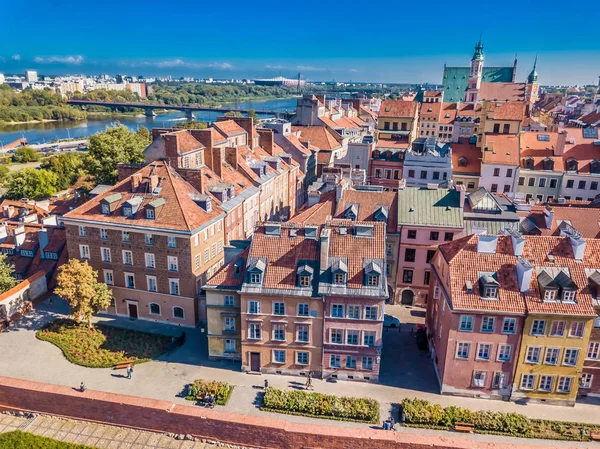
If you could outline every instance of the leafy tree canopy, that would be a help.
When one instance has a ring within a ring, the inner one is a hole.
[[[13,158],[14,162],[22,163],[35,162],[39,161],[42,157],[42,155],[34,149],[28,146],[23,146],[16,149]]]
[[[18,282],[14,276],[14,267],[8,260],[7,256],[4,254],[0,254],[0,294],[5,292],[15,286]]]
[[[33,168],[25,168],[10,174],[7,183],[7,189],[6,197],[13,199],[28,198],[38,200],[49,198],[57,192],[58,178],[56,174],[48,170],[42,169],[38,170]]]

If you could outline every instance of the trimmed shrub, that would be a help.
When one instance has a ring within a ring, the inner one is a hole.
[[[192,401],[196,401],[199,396],[210,394],[214,394],[216,398],[216,405],[226,405],[230,397],[234,387],[226,382],[197,379],[193,383],[188,385],[186,399]]]
[[[262,410],[316,417],[374,423],[379,423],[379,403],[373,399],[367,398],[361,398],[341,397],[312,392],[280,390],[269,386],[265,391]]]
[[[438,404],[433,404],[425,400],[417,399],[409,399],[407,398],[402,401],[402,411],[405,416],[406,422],[411,423],[418,424],[439,425],[442,420],[443,412],[442,406]]]
[[[471,410],[455,406],[449,406],[444,408],[441,421],[438,424],[449,427],[454,426],[456,422],[473,423],[474,419],[474,414]]]

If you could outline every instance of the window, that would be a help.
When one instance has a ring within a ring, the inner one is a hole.
[[[550,332],[550,336],[563,336],[565,331],[565,321],[553,321],[552,324]],[[548,293],[548,291],[545,292]]]
[[[586,183],[586,181],[582,180],[581,179],[578,183],[578,189],[585,189]]]
[[[415,261],[416,253],[416,249],[412,248],[406,248],[405,251],[405,261],[408,262],[413,262]]]
[[[452,232],[445,232],[444,235],[444,241],[452,241],[454,236],[454,233]]]
[[[89,259],[89,246],[87,245],[80,245],[80,258],[83,259]]]
[[[354,319],[360,319],[361,315],[361,310],[360,306],[356,305],[348,305],[347,308],[347,318]]]
[[[114,285],[113,272],[112,270],[104,270],[104,282],[108,285]]]
[[[411,178],[415,178],[415,171],[413,170],[409,170],[408,173],[408,177]]]
[[[380,178],[383,176],[381,176],[382,174],[381,169],[376,169],[375,172],[375,176],[376,178]]]
[[[510,362],[511,358],[511,356],[512,346],[508,345],[506,345],[500,344],[498,348],[498,355],[497,357],[498,361],[506,362]]]
[[[495,287],[485,287],[484,292],[484,297],[489,298],[496,298],[497,296],[497,288]]]
[[[585,373],[581,375],[580,382],[580,387],[588,389],[592,387],[593,378],[593,374]]]
[[[557,365],[558,363],[559,358],[560,350],[559,348],[547,348],[546,350],[546,354],[544,362],[544,364],[549,365]]]
[[[426,261],[426,263],[430,263],[430,262],[433,258],[435,255],[435,250],[427,250]]]
[[[496,193],[498,190],[498,184],[491,184],[491,188],[490,191],[494,193]]]
[[[427,171],[423,170],[420,173],[420,179],[426,179],[427,177]]]
[[[506,384],[506,378],[508,377],[506,373],[500,372],[495,372],[497,373],[494,373],[493,383],[492,387],[498,389],[502,388],[505,388]]]
[[[493,133],[495,133],[496,134],[500,132],[500,124],[494,124],[493,129]]]
[[[248,301],[248,313],[251,314],[259,314],[260,312],[260,302],[258,301]]]
[[[170,290],[170,294],[173,295],[177,296],[180,294],[179,285],[179,280],[177,279],[170,279],[169,282]]]
[[[378,318],[378,307],[374,306],[365,306],[365,319],[370,320],[377,320]]]
[[[481,387],[479,388],[485,387],[486,380],[487,376],[487,372],[485,371],[481,371],[477,370],[473,372],[473,382],[472,382],[474,387]]]
[[[298,304],[297,311],[297,316],[302,316],[306,317],[309,316],[309,304],[301,303],[302,304]]]
[[[297,359],[296,357],[297,364],[302,365],[308,365],[309,363],[309,353],[307,352],[297,352]]]
[[[532,324],[530,335],[544,335],[546,322],[545,320],[534,320]]]
[[[341,329],[330,329],[330,343],[335,344],[342,344],[343,342],[343,330]]]
[[[407,233],[407,238],[410,239],[416,239],[417,237],[417,231],[415,230],[408,230]]]
[[[101,210],[102,208],[102,213],[106,215],[110,214],[110,206],[107,204],[102,204]]]
[[[128,265],[133,265],[132,252],[128,250],[123,250],[122,254],[123,260],[123,264]]]
[[[274,303],[273,304],[273,314],[276,315],[285,315],[285,303],[281,302],[276,302]]]
[[[145,253],[145,257],[146,267],[149,268],[155,268],[155,258],[154,254],[149,253]]]
[[[493,172],[493,176],[495,177],[499,177],[500,175],[500,168],[494,168]]]
[[[349,369],[356,369],[356,357],[354,356],[346,356],[346,368]]]
[[[376,336],[376,332],[374,331],[364,331],[363,334],[363,345],[366,346],[373,347],[375,346]]]
[[[533,390],[534,386],[535,379],[535,375],[529,374],[523,374],[520,388],[523,390]]]
[[[473,329],[473,317],[464,315],[460,317],[460,326],[459,330],[462,331],[472,331]]]
[[[111,255],[110,248],[108,248],[102,247],[101,250],[102,261],[105,262],[111,262]]]
[[[541,188],[545,187],[546,182],[546,178],[540,178],[538,183],[538,187],[542,187]]]
[[[569,337],[577,337],[575,338],[583,337],[585,323],[583,322],[573,322],[571,325],[569,333]]]
[[[305,276],[299,276],[299,281],[300,287],[310,287],[311,283],[311,277],[309,276],[303,275]]]
[[[492,333],[494,332],[495,324],[495,318],[493,317],[483,317],[482,322],[481,328],[481,332]]]
[[[282,364],[286,363],[285,362],[285,351],[283,350],[274,350],[273,353],[273,363]]]
[[[84,226],[79,226],[79,234],[81,237],[85,237],[87,236],[86,227]]]
[[[544,301],[555,301],[557,292],[556,290],[546,290],[544,293]]]
[[[491,348],[491,344],[484,343],[480,343],[478,347],[477,359],[482,360],[489,360],[490,356]]]
[[[569,302],[574,303],[575,301],[576,292],[574,291],[563,291],[563,296],[562,298],[563,302]]]
[[[201,266],[201,255],[199,254],[198,253],[195,257],[195,269],[198,270]]]
[[[154,276],[148,276],[146,277],[147,281],[147,290],[150,292],[156,292],[157,290],[157,278]]]
[[[280,341],[284,341],[286,340],[285,331],[285,325],[283,324],[274,324],[273,327],[273,340]]]
[[[344,285],[345,283],[346,278],[346,274],[344,273],[335,273],[334,279],[334,283],[337,285]]]
[[[145,244],[148,245],[152,245],[153,243],[153,235],[148,233],[146,233],[145,236]]]
[[[155,219],[155,210],[152,208],[147,208],[146,211],[146,219],[150,219],[151,220]]]
[[[535,186],[535,178],[531,177],[529,178],[528,179],[528,186],[533,187]]]
[[[431,231],[430,234],[430,240],[437,241],[439,238],[439,232],[433,231]]]
[[[510,192],[511,188],[512,187],[508,184],[505,184],[503,188],[503,193],[507,193]]]
[[[541,347],[528,347],[527,350],[526,357],[525,361],[526,363],[535,364],[539,363],[541,351]]]
[[[510,125],[508,124],[504,124],[503,127],[503,132],[504,134],[508,134],[510,131]]]
[[[340,368],[341,366],[341,357],[338,355],[332,355],[334,354],[330,355],[330,367],[333,368]]]
[[[574,380],[570,377],[559,377],[559,379],[557,391],[560,392],[565,393],[569,393],[571,390],[572,384],[572,380]]]
[[[570,366],[576,366],[579,352],[579,349],[575,349],[569,348],[564,350],[566,351],[565,352],[563,361],[563,365]]]
[[[524,184],[525,178],[523,177],[519,177],[518,184],[519,186],[523,186]]]
[[[404,270],[403,271],[403,282],[406,283],[412,283],[413,279],[413,270],[406,269]]]
[[[228,332],[232,332],[235,331],[235,318],[233,317],[224,317],[224,331]]]
[[[367,285],[370,286],[378,286],[379,284],[379,276],[377,275],[368,275],[367,278]]]
[[[550,182],[550,188],[556,188],[557,184],[557,180],[555,179],[551,179]]]
[[[437,171],[434,171],[432,176],[433,180],[439,180],[439,174],[441,174]]]
[[[124,274],[125,278],[125,284],[127,288],[135,289],[135,279],[133,274],[131,273],[126,273]]]
[[[333,304],[331,308],[331,316],[334,317],[339,318],[343,318],[344,316],[344,306],[339,304]]]
[[[176,248],[176,238],[171,236],[168,236],[168,247],[171,248]]]
[[[108,239],[107,230],[108,229],[102,228],[101,227],[99,231],[100,235],[100,239],[105,240],[107,240]]]
[[[553,380],[553,376],[543,375],[540,377],[540,381],[538,389],[542,391],[546,391],[549,392],[552,390]]]
[[[509,169],[511,168],[507,169],[506,173],[506,177],[511,178],[513,175],[513,169]]]
[[[211,258],[214,258],[216,255],[216,244],[213,244],[211,247]]]
[[[566,186],[568,188],[573,188],[574,186],[574,180],[568,180]]]
[[[597,190],[598,188],[598,182],[596,181],[592,181],[590,187],[591,190]]]
[[[225,295],[224,298],[224,306],[234,306],[234,296],[232,295]]]
[[[590,343],[588,348],[587,359],[597,360],[599,358],[600,348],[600,343],[598,342],[590,342]]]
[[[260,284],[261,282],[261,273],[250,273],[250,283],[253,284]]]
[[[204,250],[204,260],[206,264],[209,260],[209,250],[208,248]]]
[[[474,189],[475,187],[475,183],[473,182],[468,182],[467,187],[469,189]]]
[[[155,315],[159,315],[161,314],[160,305],[155,303],[151,303],[150,306],[150,314]]]
[[[122,231],[122,241],[125,242],[130,242],[130,235],[128,231]]]
[[[597,317],[594,321],[594,328],[600,328],[600,317]]]
[[[464,359],[468,359],[469,355],[470,345],[470,343],[462,342],[458,342],[457,347],[456,358]]]
[[[259,323],[251,323],[250,322],[248,332],[249,330],[249,339],[253,339],[260,340],[261,338],[261,324]]]
[[[362,357],[362,362],[361,366],[363,370],[372,370],[373,368],[373,358],[371,357]]]

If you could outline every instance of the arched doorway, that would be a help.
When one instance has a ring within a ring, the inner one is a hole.
[[[401,296],[401,304],[404,305],[413,305],[414,297],[414,293],[411,289],[406,289],[402,291]]]

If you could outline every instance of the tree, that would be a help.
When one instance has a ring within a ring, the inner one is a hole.
[[[200,121],[186,121],[184,122],[179,122],[174,125],[173,128],[178,129],[205,129],[208,127],[207,123]]]
[[[112,293],[106,284],[97,281],[98,277],[98,272],[94,270],[86,261],[80,261],[77,259],[72,259],[60,267],[57,277],[56,284],[55,293],[67,301],[71,307],[72,314],[77,322],[87,321],[90,329],[92,314],[109,307],[112,299]]]
[[[151,134],[149,130],[144,126],[140,126],[137,131],[137,134],[143,138],[149,141],[151,140]]]
[[[223,115],[226,117],[241,117],[241,113],[238,111],[229,111]]]
[[[78,178],[85,174],[84,159],[83,155],[79,153],[70,152],[72,153],[62,153],[51,157],[41,164],[41,168],[51,171],[57,175],[57,189],[62,190],[66,189],[77,182]]]
[[[10,171],[6,165],[0,165],[0,183],[2,183],[7,180],[8,177],[10,173]]]
[[[57,192],[58,178],[56,174],[48,170],[41,169],[39,170],[32,168],[25,168],[15,172],[11,173],[8,179],[6,196],[12,199],[26,198],[39,200],[48,198]]]
[[[252,118],[254,124],[258,124],[260,122],[260,118],[257,115],[254,109],[249,109],[247,115],[247,116]]]
[[[14,276],[14,267],[8,260],[6,254],[0,254],[0,294],[5,292],[9,290],[13,287],[18,283]]]
[[[42,155],[32,148],[27,146],[22,146],[15,150],[13,157],[14,162],[22,163],[35,162],[39,161]]]
[[[150,144],[150,140],[147,136],[148,132],[134,132],[122,125],[118,125],[103,132],[97,133],[90,138],[88,157],[89,172],[94,175],[97,183],[108,184],[114,184],[117,180],[117,165],[120,163],[140,163],[144,162],[143,150]]]

